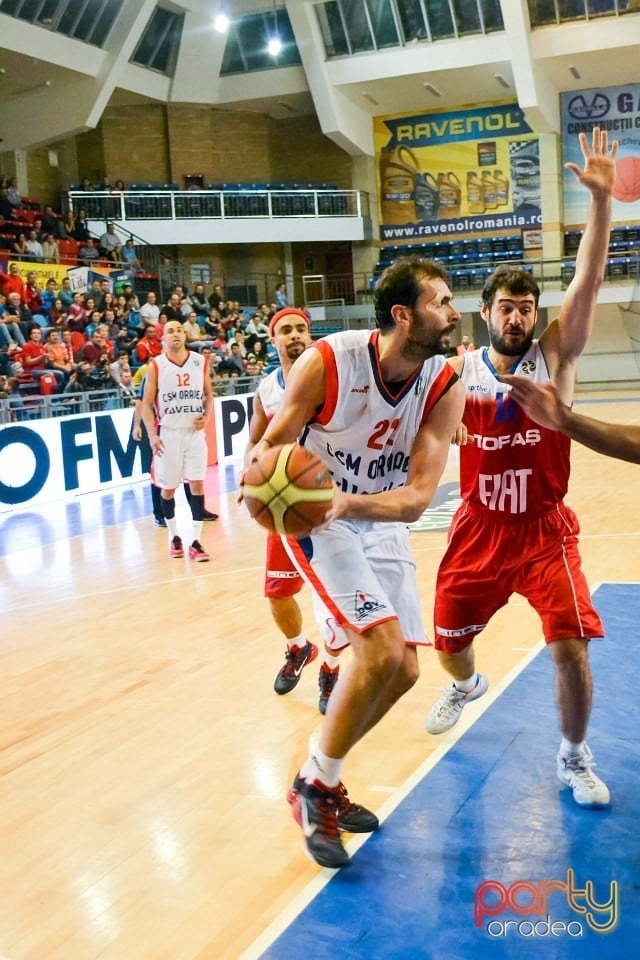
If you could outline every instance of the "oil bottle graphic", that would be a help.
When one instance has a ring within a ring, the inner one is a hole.
[[[416,213],[414,194],[416,178],[419,174],[419,164],[414,153],[406,146],[382,149],[380,156],[381,214],[384,223],[402,224],[415,221]]]
[[[439,195],[438,216],[441,219],[457,217],[460,213],[461,197],[461,187],[460,182],[456,174],[451,172],[445,173],[438,173],[437,183]]]
[[[484,170],[482,175],[482,179],[484,188],[484,201],[486,210],[492,210],[496,209],[498,205],[497,192],[497,185],[491,171]]]
[[[476,214],[484,213],[485,209],[484,189],[484,185],[483,181],[475,170],[467,172],[467,203],[469,213]]]
[[[423,220],[432,220],[438,218],[439,200],[440,194],[438,184],[431,172],[416,173],[414,184],[414,197],[416,218],[418,221]]]
[[[508,204],[509,196],[509,178],[499,169],[495,169],[493,172],[493,178],[495,185],[496,198],[498,206],[505,206]]]

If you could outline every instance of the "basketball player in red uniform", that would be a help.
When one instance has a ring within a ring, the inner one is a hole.
[[[593,756],[585,740],[592,694],[587,641],[603,634],[601,621],[592,605],[578,550],[578,521],[563,501],[569,480],[569,441],[564,435],[539,427],[510,397],[500,375],[517,373],[537,383],[554,382],[564,403],[572,402],[577,363],[591,332],[597,300],[607,258],[617,142],[609,150],[607,133],[595,128],[590,148],[585,134],[579,134],[585,166],[567,165],[591,195],[586,225],[577,255],[575,274],[567,290],[558,318],[548,325],[539,340],[532,339],[537,318],[539,288],[530,273],[503,265],[488,279],[483,290],[481,314],[488,327],[490,346],[450,360],[465,385],[467,396],[463,420],[466,437],[460,451],[462,503],[451,523],[448,546],[438,572],[435,607],[435,644],[441,663],[453,678],[453,685],[430,710],[425,726],[432,735],[445,732],[456,723],[465,704],[480,697],[488,687],[486,678],[475,671],[473,640],[515,591],[525,597],[541,617],[546,642],[556,669],[556,691],[562,737],[556,768],[560,780],[572,789],[577,804],[594,807],[609,803],[609,789],[593,771]]]
[[[265,591],[274,621],[286,639],[287,647],[284,664],[279,670],[274,683],[274,690],[280,695],[291,692],[297,685],[304,667],[316,658],[319,648],[308,640],[303,632],[302,613],[295,597],[302,588],[304,581],[286,551],[279,535],[269,532],[267,540]],[[286,307],[275,313],[269,324],[269,332],[280,359],[281,366],[261,380],[256,391],[249,429],[250,438],[248,452],[258,443],[281,402],[289,372],[294,363],[312,342],[308,316],[296,308]],[[327,644],[331,638],[326,638],[324,655],[319,674],[319,711],[325,715],[329,698],[337,680],[339,671],[339,651],[330,649]]]
[[[321,457],[333,474],[336,488],[331,512],[324,526],[302,538],[283,537],[286,548],[325,612],[348,636],[354,658],[331,694],[319,744],[312,747],[287,796],[294,815],[302,829],[309,854],[322,866],[338,868],[349,860],[339,835],[342,810],[350,803],[340,777],[347,753],[417,681],[419,673],[416,645],[427,643],[422,620],[420,596],[406,524],[420,517],[433,496],[446,462],[451,441],[462,416],[465,392],[445,358],[459,317],[442,266],[413,258],[399,261],[386,269],[376,285],[375,304],[380,330],[344,331],[315,342],[292,366],[281,404],[253,452],[255,457],[272,445],[296,441]],[[358,806],[360,831],[377,829],[377,816]]]

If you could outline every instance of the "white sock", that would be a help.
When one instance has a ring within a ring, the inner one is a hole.
[[[192,538],[192,542],[196,540],[200,542],[202,531],[203,525],[203,521],[196,521],[194,520],[192,524],[192,531],[193,533]]]
[[[316,780],[320,780],[326,787],[334,787],[341,781],[341,772],[344,761],[344,758],[332,758],[325,755],[316,747],[312,752],[307,760],[302,767],[300,772],[302,777],[309,782]]]
[[[296,651],[302,647],[304,647],[307,642],[305,634],[301,632],[297,637],[291,638],[287,638],[287,646],[290,651],[292,650]]]
[[[466,680],[455,680],[454,683],[455,688],[461,692],[467,693],[474,689],[478,681],[478,676],[476,672],[474,672],[471,677]]]
[[[568,758],[580,756],[585,752],[585,741],[577,742],[577,743],[570,741],[563,736],[560,747],[560,752],[561,756]]]
[[[324,656],[324,663],[329,669],[334,670],[339,666],[339,656],[333,656],[325,651]]]
[[[167,526],[169,532],[170,540],[179,535],[178,534],[178,529],[177,522],[175,516],[171,518],[166,518]]]

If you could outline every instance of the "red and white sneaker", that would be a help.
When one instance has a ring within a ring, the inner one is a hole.
[[[198,540],[194,540],[188,550],[189,559],[195,562],[206,562],[210,560],[210,556],[203,548]]]
[[[182,558],[184,554],[183,544],[181,539],[178,535],[172,538],[170,544],[169,553],[170,557],[175,558]]]

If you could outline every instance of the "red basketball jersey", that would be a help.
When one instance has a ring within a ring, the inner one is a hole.
[[[463,500],[506,516],[543,513],[563,499],[567,491],[570,469],[570,440],[562,433],[542,428],[527,416],[519,405],[509,397],[509,388],[501,382],[488,357],[487,347],[465,355],[461,375],[467,394],[463,421],[474,442],[460,448],[461,493]],[[514,366],[510,372],[530,378],[539,384],[549,382],[550,378],[543,352],[538,341],[533,341],[528,351]]]

